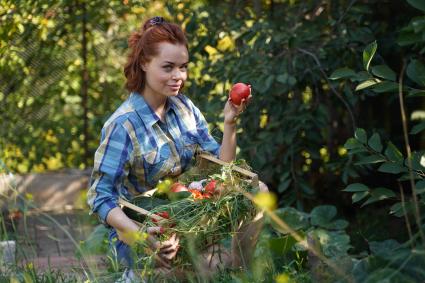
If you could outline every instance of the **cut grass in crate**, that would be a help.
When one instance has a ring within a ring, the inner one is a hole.
[[[254,193],[258,191],[258,179],[251,178],[254,174],[233,164],[217,163],[215,158],[206,163],[199,162],[175,180],[187,186],[192,182],[204,179],[208,182],[214,180],[215,192],[204,198],[193,192],[163,193],[155,192],[152,197],[140,196],[133,199],[132,203],[148,211],[148,213],[139,213],[127,207],[123,209],[129,217],[147,227],[159,226],[164,227],[165,232],[161,237],[166,238],[175,232],[180,237],[182,249],[180,250],[174,263],[175,266],[184,266],[191,265],[192,261],[193,251],[202,252],[212,245],[221,243],[228,248],[233,233],[238,230],[238,225],[242,222],[249,222],[258,212],[255,206],[242,192]],[[154,214],[165,216],[159,220],[155,219]],[[141,254],[139,260],[146,256]],[[247,178],[246,172],[251,173]],[[199,192],[201,195],[206,192]]]

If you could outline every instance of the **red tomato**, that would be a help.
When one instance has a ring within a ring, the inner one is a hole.
[[[180,183],[177,182],[175,183],[170,187],[170,191],[175,193],[183,191],[188,191],[187,187]]]
[[[232,88],[230,92],[230,96],[232,103],[236,105],[240,105],[242,100],[243,99],[247,99],[250,94],[250,90],[251,86],[243,83],[236,83]]]
[[[216,183],[218,183],[214,180],[211,181],[206,185],[204,189],[205,191],[206,192],[210,194],[214,194],[215,193]]]
[[[169,215],[167,211],[162,211],[154,214],[158,216],[159,216],[166,219],[169,219]],[[152,222],[156,223],[159,221],[157,220],[153,218],[152,217]]]

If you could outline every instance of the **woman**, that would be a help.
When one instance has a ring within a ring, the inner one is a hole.
[[[133,33],[129,39],[130,54],[124,72],[127,79],[126,88],[131,93],[127,100],[119,107],[107,121],[102,129],[100,146],[96,151],[90,189],[88,193],[88,201],[92,213],[97,213],[103,223],[112,227],[109,239],[118,238],[114,242],[118,257],[122,264],[131,267],[133,263],[125,234],[134,231],[138,231],[139,227],[126,216],[116,202],[119,196],[129,199],[154,187],[160,179],[179,175],[187,168],[197,146],[227,162],[234,160],[236,153],[236,119],[243,111],[251,98],[251,96],[237,107],[228,100],[224,107],[224,131],[221,147],[208,132],[207,124],[202,114],[190,99],[180,93],[187,78],[187,67],[189,58],[187,39],[179,26],[166,22],[160,17],[154,17],[144,23],[141,31]],[[159,250],[156,262],[159,267],[168,269],[177,252],[179,239],[174,235],[168,241],[160,243],[152,236],[148,237],[152,247]],[[153,233],[158,231],[154,229],[148,232]]]

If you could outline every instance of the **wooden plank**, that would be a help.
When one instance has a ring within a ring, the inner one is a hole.
[[[124,206],[144,215],[148,216],[158,221],[162,221],[167,219],[152,213],[149,211],[135,205],[121,198],[119,198],[118,203],[123,206]]]
[[[259,187],[259,181],[258,176],[257,174],[242,168],[238,166],[235,165],[231,168],[235,171],[251,179],[251,182],[254,187]],[[225,165],[229,165],[230,163],[225,162],[211,155],[207,154],[199,154],[198,157],[212,162],[223,166]]]

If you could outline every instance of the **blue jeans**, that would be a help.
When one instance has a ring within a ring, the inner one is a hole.
[[[123,266],[127,268],[133,268],[134,262],[131,247],[120,240],[118,238],[117,233],[115,229],[111,228],[109,234],[109,246],[111,250],[115,249],[118,262]]]

